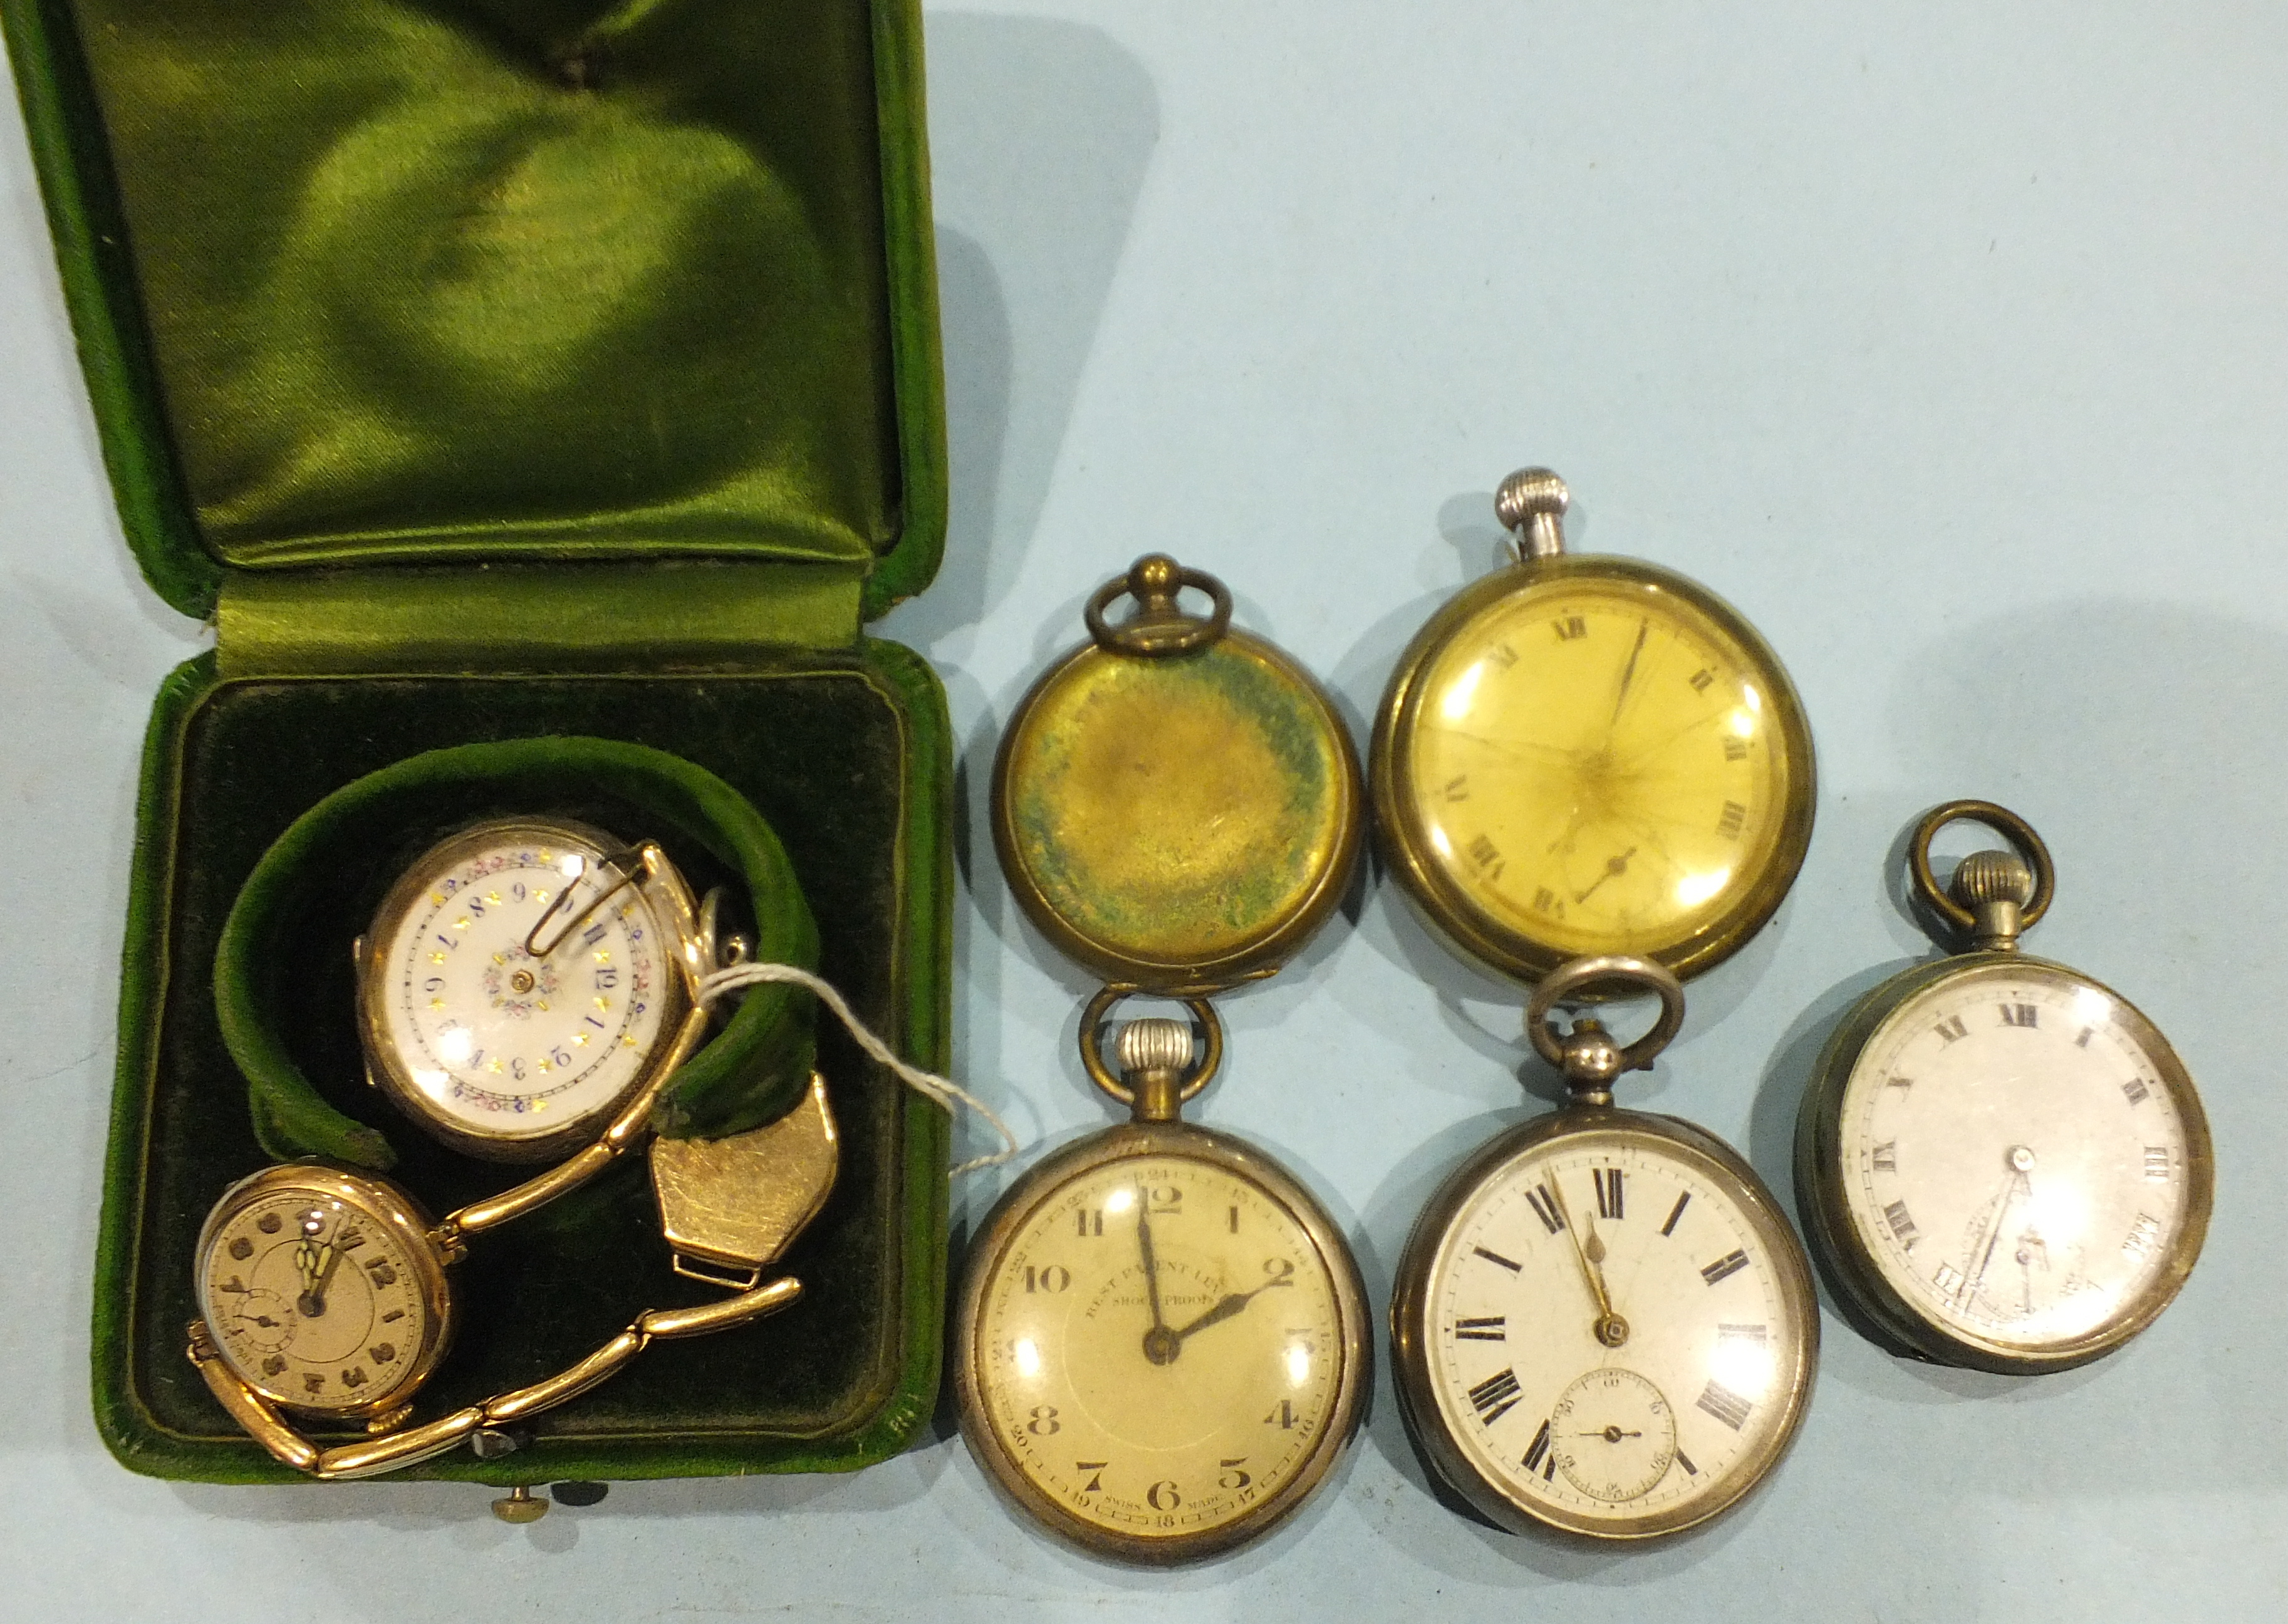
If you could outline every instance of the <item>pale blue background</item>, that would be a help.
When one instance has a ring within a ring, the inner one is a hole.
[[[0,113],[0,1588],[12,1616],[215,1619],[1123,1618],[2069,1619],[2278,1616],[2288,1580],[2281,1174],[2288,1142],[2281,972],[2288,793],[2288,12],[2251,4],[1254,4],[1140,6],[1069,0],[1001,13],[933,9],[928,43],[957,511],[939,586],[886,623],[944,674],[975,832],[997,728],[1098,581],[1154,547],[1227,577],[1244,619],[1329,678],[1360,731],[1406,636],[1495,553],[1487,493],[1512,466],[1545,461],[1572,482],[1577,545],[1648,556],[1711,583],[1763,627],[1806,695],[1822,752],[1818,835],[1778,925],[1695,992],[1689,1031],[1638,1097],[1727,1134],[1784,1189],[1789,1128],[1812,1052],[1841,1007],[1926,945],[1895,907],[1884,865],[1904,822],[1945,795],[1994,795],[2046,832],[2063,879],[2037,948],[2115,983],[2172,1034],[2205,1095],[2219,1151],[2210,1247],[2178,1306],[2123,1355],[2080,1373],[2022,1382],[1907,1366],[1830,1319],[1822,1380],[1799,1448],[1756,1500],[1713,1529],[1643,1552],[1587,1551],[1490,1533],[1432,1501],[1386,1389],[1331,1491],[1270,1540],[1173,1578],[1096,1564],[1014,1522],[951,1439],[854,1477],[623,1485],[602,1507],[509,1529],[465,1486],[229,1491],[135,1479],[102,1453],[88,1418],[86,1322],[139,732],[161,676],[204,639],[149,595],[127,560],[99,460],[19,125]],[[1458,1155],[1517,1115],[1515,995],[1442,957],[1381,885],[1279,982],[1228,1000],[1234,1054],[1202,1117],[1265,1142],[1308,1178],[1348,1231],[1378,1301],[1414,1211]],[[1069,1049],[1083,983],[1017,920],[982,840],[968,841],[958,920],[957,1069],[1038,1147],[1106,1120]],[[997,1191],[990,1174],[955,1192],[971,1222]]]

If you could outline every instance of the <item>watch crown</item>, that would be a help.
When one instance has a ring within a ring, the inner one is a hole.
[[[1497,519],[1516,541],[1521,559],[1553,556],[1564,551],[1562,516],[1569,507],[1569,490],[1554,471],[1541,467],[1529,467],[1513,472],[1503,481],[1494,498]]]
[[[1194,1055],[1193,1034],[1188,1023],[1160,1017],[1145,1017],[1127,1023],[1120,1031],[1115,1047],[1118,1063],[1124,1072],[1169,1071],[1180,1072],[1190,1069]]]
[[[1953,898],[1974,913],[1974,940],[1980,948],[2011,951],[2022,927],[2022,911],[2031,900],[2037,887],[2030,866],[2014,853],[1999,850],[1974,851],[1955,869],[1949,888]]]

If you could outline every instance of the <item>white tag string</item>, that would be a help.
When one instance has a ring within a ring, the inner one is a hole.
[[[819,975],[790,965],[740,961],[706,975],[699,982],[697,997],[702,1007],[710,1006],[723,994],[760,983],[792,984],[807,989],[840,1019],[854,1039],[872,1059],[892,1071],[905,1083],[954,1115],[956,1105],[964,1106],[990,1125],[1006,1144],[1004,1150],[954,1166],[949,1178],[1005,1162],[1016,1154],[1020,1146],[1014,1133],[989,1107],[946,1078],[915,1067],[899,1057],[856,1016],[837,989]]]

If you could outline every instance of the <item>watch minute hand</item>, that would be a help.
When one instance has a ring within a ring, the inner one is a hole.
[[[1140,1188],[1138,1192],[1139,1208],[1138,1235],[1152,1318],[1152,1331],[1160,1332],[1166,1328],[1157,1281],[1156,1253],[1148,1222],[1148,1193]]]

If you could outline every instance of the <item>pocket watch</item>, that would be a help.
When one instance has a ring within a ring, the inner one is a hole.
[[[502,1161],[549,1161],[592,1139],[640,1095],[647,1105],[656,1086],[690,1052],[705,1023],[694,1009],[698,924],[690,888],[655,843],[626,844],[600,831],[561,818],[524,817],[484,822],[454,834],[416,858],[389,889],[356,948],[360,1027],[369,1080],[433,1137],[468,1155]]]
[[[993,789],[996,840],[1015,894],[1051,940],[1109,979],[1082,1015],[1079,1047],[1086,1072],[1132,1118],[1084,1138],[1035,1166],[997,1201],[974,1242],[957,1308],[955,1375],[961,1429],[972,1453],[1011,1501],[1055,1532],[1099,1555],[1162,1565],[1202,1558],[1259,1536],[1295,1510],[1325,1481],[1357,1426],[1371,1381],[1363,1286],[1339,1230],[1299,1182],[1254,1145],[1180,1119],[1181,1108],[1219,1070],[1224,1037],[1209,994],[1273,970],[1301,946],[1341,895],[1356,856],[1361,796],[1355,755],[1331,704],[1283,654],[1229,627],[1230,600],[1219,582],[1155,554],[1096,594],[1087,611],[1092,642],[1050,671],[1023,700],[999,751]],[[1105,1063],[1100,1025],[1121,999],[1140,993],[1184,1000],[1205,1042],[1197,1055],[1191,1023],[1156,1018],[1126,1023],[1116,1038],[1118,1075]],[[1177,595],[1187,585],[1212,598],[1211,617],[1185,615]],[[1139,610],[1116,625],[1104,614],[1124,590]]]
[[[1609,1087],[1623,1071],[1648,1067],[1681,1024],[1684,995],[1672,974],[1652,960],[1611,955],[1570,961],[1540,981],[1526,1013],[1533,1046],[1567,1078],[1569,1104],[1495,1137],[1450,1174],[1416,1222],[1399,1262],[1389,1318],[1403,1419],[1439,1476],[1491,1521],[1515,1532],[1540,1526],[1596,1538],[1638,1539],[1677,1532],[1718,1515],[1754,1487],[1783,1458],[1808,1401],[1818,1344],[1818,1317],[1808,1263],[1778,1204],[1748,1165],[1720,1141],[1687,1121],[1614,1107]],[[1547,1016],[1560,1000],[1618,991],[1656,991],[1663,1011],[1651,1031],[1622,1048],[1595,1019],[1581,1018],[1561,1040]]]
[[[1437,610],[1402,656],[1379,706],[1370,755],[1376,820],[1389,864],[1410,899],[1456,948],[1502,973],[1530,981],[1577,955],[1625,953],[1656,959],[1686,979],[1731,955],[1772,916],[1798,872],[1809,842],[1815,799],[1813,743],[1802,707],[1780,661],[1749,624],[1711,592],[1680,576],[1633,558],[1567,553],[1561,522],[1570,496],[1553,473],[1523,469],[1502,482],[1495,511],[1516,538],[1517,563],[1469,586]]]
[[[2017,937],[2046,912],[2055,888],[2049,851],[2022,818],[1989,801],[1956,800],[1925,815],[1907,843],[1911,884],[1923,904],[1970,943],[1968,950],[1902,971],[1855,1004],[1824,1048],[1798,1118],[1797,1177],[1806,1229],[1855,1319],[1894,1349],[1933,1361],[2015,1374],[2069,1369],[2111,1352],[2150,1324],[2174,1298],[2198,1257],[2212,1206],[2213,1162],[2207,1123],[2191,1079],[2162,1033],[2121,995],[2075,970],[2019,952]],[[1930,845],[1938,830],[1958,820],[1986,824],[2017,849],[1974,852],[1942,891],[1931,869]]]

